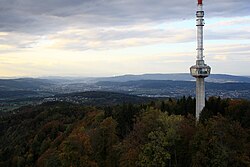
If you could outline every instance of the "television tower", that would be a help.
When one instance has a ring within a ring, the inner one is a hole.
[[[196,119],[199,120],[199,117],[201,112],[205,106],[205,84],[204,79],[210,75],[211,68],[207,65],[205,63],[203,57],[204,59],[203,52],[204,48],[203,47],[203,28],[205,23],[204,22],[204,16],[203,5],[202,0],[198,0],[197,10],[196,15],[197,37],[197,56],[196,65],[190,67],[190,74],[194,77],[196,78]]]

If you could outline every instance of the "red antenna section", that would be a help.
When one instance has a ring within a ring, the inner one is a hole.
[[[202,4],[202,0],[198,0],[198,4]]]

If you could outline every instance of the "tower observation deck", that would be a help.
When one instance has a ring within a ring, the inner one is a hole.
[[[199,120],[199,116],[201,112],[205,106],[205,84],[204,79],[210,75],[211,68],[207,65],[205,64],[204,59],[203,50],[204,52],[203,43],[203,28],[205,24],[204,21],[204,16],[203,5],[202,0],[198,0],[197,10],[196,15],[197,37],[197,56],[196,63],[195,65],[190,67],[190,74],[194,77],[196,78],[196,119]]]

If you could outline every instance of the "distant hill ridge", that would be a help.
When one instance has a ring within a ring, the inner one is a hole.
[[[0,90],[4,90],[2,91],[9,90],[31,90],[38,89],[45,86],[50,86],[52,85],[52,81],[47,80],[43,79],[31,78],[20,78],[18,79],[0,79]]]
[[[45,86],[50,86],[56,84],[60,84],[64,83],[68,84],[73,83],[95,83],[100,81],[123,82],[131,81],[146,80],[161,80],[184,81],[193,81],[196,79],[192,77],[187,73],[175,73],[173,74],[155,74],[129,75],[125,75],[110,77],[56,77],[34,78],[30,78],[8,79],[0,79],[0,90],[9,90],[7,89],[21,90],[25,89],[26,90],[31,90],[38,89]],[[225,83],[231,82],[244,83],[250,83],[250,77],[244,76],[239,76],[224,74],[213,74],[206,78],[206,82]]]
[[[110,81],[123,82],[139,80],[164,80],[183,81],[191,81],[196,80],[190,74],[186,73],[177,73],[173,74],[151,74],[133,75],[126,75],[102,78],[96,78],[97,81]],[[225,74],[212,74],[205,80],[208,82],[224,83],[231,82],[243,82],[250,83],[250,77],[242,76],[237,76]]]

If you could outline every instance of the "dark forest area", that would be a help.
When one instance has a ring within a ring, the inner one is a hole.
[[[0,116],[0,166],[4,167],[8,166],[27,167],[57,167],[61,166],[66,167],[114,167],[118,166],[125,167],[156,167],[160,166],[177,167],[186,167],[190,166],[199,167],[225,167],[229,166],[236,167],[244,167],[250,166],[250,101],[234,99],[223,99],[215,97],[209,98],[206,102],[206,106],[201,114],[200,121],[196,122],[194,115],[195,111],[195,99],[188,97],[184,97],[179,99],[174,99],[158,100],[141,104],[126,103],[117,105],[108,106],[86,106],[64,102],[49,102],[34,106],[27,106],[6,114]]]

